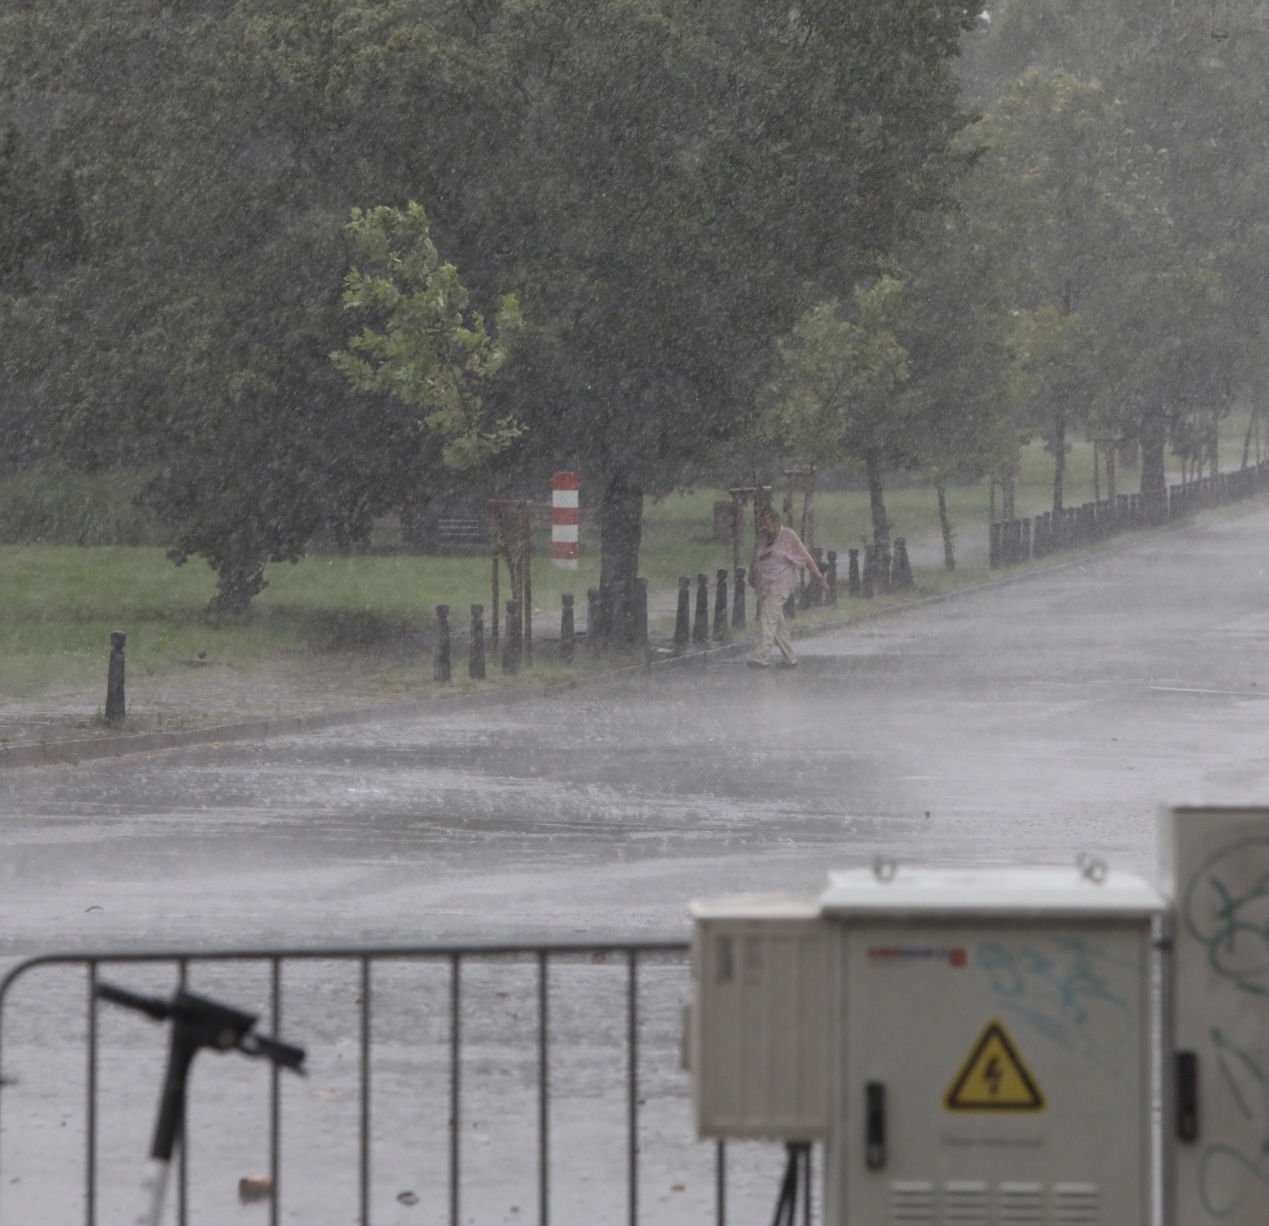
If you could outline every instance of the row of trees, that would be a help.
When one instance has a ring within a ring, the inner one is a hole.
[[[314,536],[356,541],[386,509],[410,513],[458,467],[490,491],[537,466],[581,466],[602,494],[602,585],[625,588],[636,576],[642,503],[736,440],[862,464],[873,494],[874,532],[885,537],[884,472],[918,468],[936,484],[1012,471],[1022,440],[1039,433],[1055,454],[1055,506],[1061,506],[1067,438],[1079,428],[1140,444],[1146,496],[1162,493],[1165,442],[1191,447],[1258,372],[1269,281],[1259,212],[1261,113],[1269,104],[1250,24],[1217,41],[1197,10],[1121,0],[1000,0],[987,28],[962,0],[780,3],[770,0],[195,0],[0,0],[0,441],[6,461],[132,466],[149,474],[144,500],[175,527],[177,561],[198,553],[218,571],[218,607],[239,610],[260,590],[267,561],[298,558]]]

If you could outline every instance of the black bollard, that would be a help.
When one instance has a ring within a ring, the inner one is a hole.
[[[683,651],[688,645],[690,636],[690,578],[680,575],[674,641],[675,651]]]
[[[1021,561],[1026,562],[1030,561],[1032,556],[1032,520],[1028,517],[1022,519],[1021,552]]]
[[[515,600],[508,600],[505,607],[507,632],[502,661],[502,672],[507,675],[517,675],[520,671],[522,651],[522,636],[519,601]]]
[[[567,664],[573,662],[575,647],[574,598],[572,593],[563,593],[562,598],[561,627],[560,639],[559,658],[561,662]]]
[[[727,638],[728,624],[728,573],[726,569],[719,568],[717,572],[717,580],[713,626],[713,637],[720,640]]]
[[[470,679],[483,681],[486,677],[486,670],[483,615],[484,611],[484,604],[472,604],[470,608],[471,616],[468,674]]]
[[[835,607],[838,601],[838,591],[837,550],[827,550],[828,566],[825,577],[829,589],[826,599],[829,605]]]
[[[732,613],[732,626],[737,629],[744,628],[746,624],[746,569],[737,567],[734,584],[734,597]]]
[[[892,568],[892,585],[895,590],[901,591],[913,589],[914,584],[913,577],[906,547],[906,539],[902,537],[897,537],[894,543],[894,556]]]
[[[599,654],[602,648],[601,638],[600,591],[596,588],[589,588],[587,595],[587,646],[592,654]]]
[[[110,636],[111,647],[108,666],[108,679],[105,709],[105,722],[111,726],[117,726],[123,723],[126,717],[125,684],[125,652],[126,636],[124,632],[114,631]]]
[[[704,573],[699,573],[697,579],[697,590],[694,622],[693,627],[693,640],[698,643],[708,642],[709,632],[708,601],[708,576]]]
[[[861,594],[861,581],[859,555],[859,549],[848,549],[848,596],[859,598]]]
[[[449,621],[449,606],[445,604],[436,606],[437,626],[437,637],[434,651],[433,682],[444,683],[451,681],[451,639]]]
[[[873,599],[875,594],[875,584],[876,550],[874,545],[866,543],[864,551],[864,563],[860,594],[865,599]]]
[[[630,615],[633,645],[640,648],[646,648],[648,641],[648,579],[639,576],[636,581],[633,603]]]
[[[809,601],[810,606],[822,606],[825,602],[825,595],[818,582],[808,583]],[[824,552],[822,547],[815,546],[810,551],[822,576],[825,570]]]
[[[1002,524],[994,521],[990,526],[989,551],[989,569],[998,569],[1002,563]]]

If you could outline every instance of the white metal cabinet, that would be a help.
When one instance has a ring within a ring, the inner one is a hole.
[[[901,869],[891,881],[865,871],[835,874],[822,900],[825,915],[837,920],[830,1056],[836,1070],[830,1121],[826,1221],[834,1226],[946,1224],[1102,1223],[1106,1226],[1145,1226],[1150,1220],[1150,925],[1163,900],[1141,880],[1113,875],[1099,884],[1072,872],[1015,870],[940,873]]]

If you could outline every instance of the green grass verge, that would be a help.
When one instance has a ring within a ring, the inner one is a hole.
[[[438,603],[450,604],[454,628],[465,628],[472,603],[483,603],[490,619],[490,559],[385,555],[312,555],[298,564],[268,567],[269,587],[242,617],[217,619],[204,612],[214,588],[214,574],[197,559],[181,569],[167,561],[161,548],[0,545],[0,697],[35,696],[66,687],[92,687],[103,681],[110,630],[127,631],[130,675],[176,671],[203,652],[226,667],[248,670],[274,659],[296,657],[330,670],[336,661],[359,662],[361,679],[389,694],[425,690],[430,683],[430,660],[420,646]],[[642,568],[654,597],[654,623],[668,630],[676,578],[733,566],[730,544],[709,542],[713,503],[724,491],[697,490],[646,503]],[[932,594],[986,578],[985,543],[989,509],[988,486],[981,484],[949,488],[949,509],[960,540],[979,544],[950,576],[939,567],[917,571],[918,594]],[[533,602],[538,633],[557,633],[561,595],[568,590],[584,608],[586,589],[598,583],[598,550],[585,550],[578,571],[558,571],[549,564],[547,537],[535,540]],[[843,550],[870,536],[868,499],[863,490],[817,494],[815,540]],[[887,493],[887,508],[896,533],[912,540],[938,540],[937,504],[932,487],[915,484]],[[1024,449],[1018,489],[1018,512],[1032,515],[1051,504],[1052,457],[1036,445]],[[1073,505],[1093,497],[1092,448],[1077,442],[1068,456],[1067,502]],[[581,652],[576,668],[563,670],[542,651],[534,669],[516,684],[561,680],[593,666]],[[1226,422],[1221,444],[1228,468],[1240,462],[1245,420],[1230,419]],[[843,600],[833,617],[884,607],[885,599],[870,603]],[[1121,472],[1120,489],[1135,488],[1137,473]],[[748,565],[752,537],[747,535],[741,565]],[[501,601],[508,596],[504,571]]]

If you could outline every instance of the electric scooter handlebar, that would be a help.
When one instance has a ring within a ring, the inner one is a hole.
[[[280,1067],[287,1068],[303,1075],[304,1049],[253,1030],[258,1017],[180,989],[170,1000],[137,994],[109,983],[98,983],[95,994],[101,999],[141,1012],[157,1021],[172,1020],[185,1032],[193,1048],[208,1047],[222,1051],[235,1049],[250,1057],[267,1058]]]

